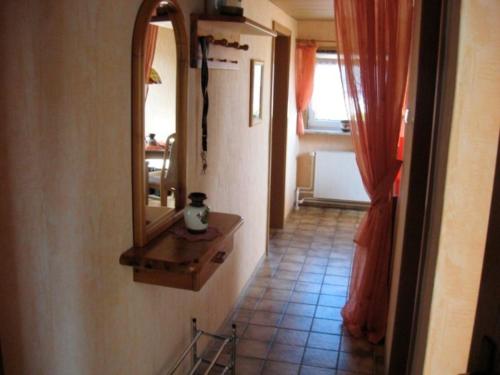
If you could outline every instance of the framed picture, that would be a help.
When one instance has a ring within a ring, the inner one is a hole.
[[[265,62],[258,60],[251,59],[250,84],[250,107],[249,114],[250,112],[249,125],[250,127],[258,124],[262,121],[263,107],[262,109],[263,85],[264,63]]]

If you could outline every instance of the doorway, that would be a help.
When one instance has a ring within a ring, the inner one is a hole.
[[[277,22],[273,22],[273,29],[278,34],[273,43],[272,83],[270,140],[269,163],[269,179],[270,183],[269,196],[269,227],[278,229],[283,228],[285,220],[285,198],[288,122],[289,73],[290,69],[291,35],[291,31]]]

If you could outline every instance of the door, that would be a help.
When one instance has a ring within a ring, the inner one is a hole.
[[[275,22],[273,26],[274,30],[278,32],[278,36],[274,39],[274,46],[272,74],[273,89],[272,92],[272,112],[270,146],[270,166],[269,225],[272,228],[283,228],[285,219],[285,198],[286,176],[287,145],[288,129],[288,107],[289,85],[290,58],[291,42],[291,32],[287,29]]]

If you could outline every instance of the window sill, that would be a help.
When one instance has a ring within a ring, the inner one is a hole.
[[[303,134],[310,135],[324,135],[343,136],[350,136],[352,132],[345,132],[341,130],[336,130],[316,129],[305,129]]]

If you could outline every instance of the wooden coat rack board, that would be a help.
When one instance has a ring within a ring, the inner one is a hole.
[[[274,31],[251,20],[245,17],[219,16],[200,15],[192,14],[191,19],[190,64],[192,68],[201,68],[201,52],[198,40],[199,37],[206,37],[210,44],[207,62],[210,69],[226,69],[235,70],[239,69],[241,54],[249,50],[251,46],[247,44],[240,44],[240,35],[255,35],[275,37],[277,35]]]

